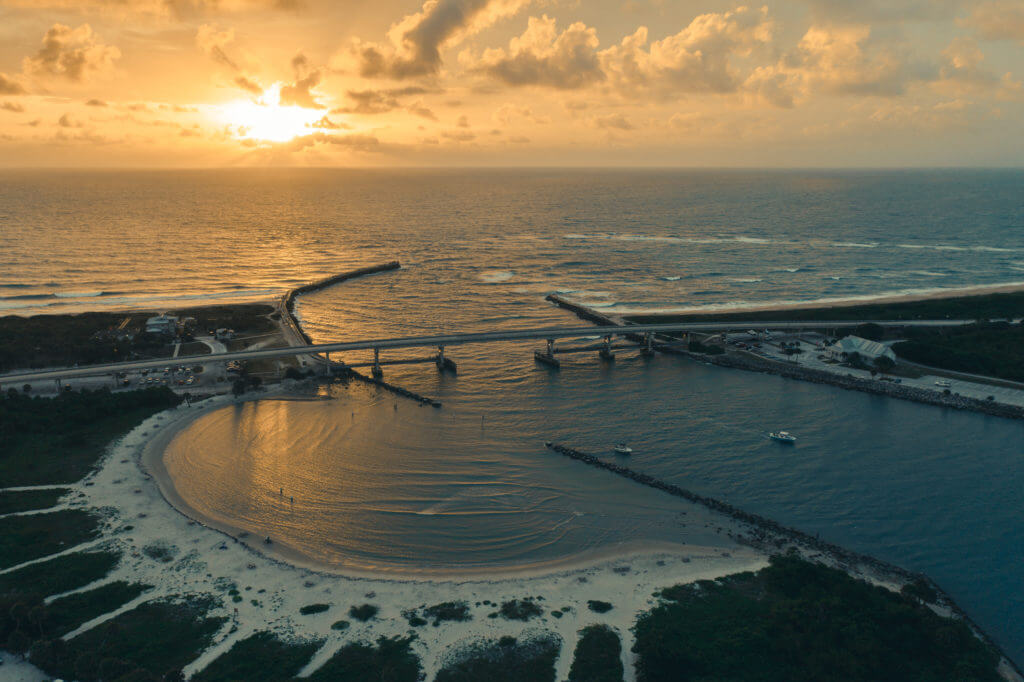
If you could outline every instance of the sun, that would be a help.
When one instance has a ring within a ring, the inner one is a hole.
[[[218,118],[233,128],[237,138],[270,142],[286,142],[301,136],[310,134],[316,126],[314,124],[323,116],[323,112],[298,106],[284,106],[280,104],[279,85],[270,87],[258,100],[236,100],[220,106]]]

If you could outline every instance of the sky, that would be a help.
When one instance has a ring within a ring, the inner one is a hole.
[[[719,0],[254,0],[0,0],[0,167],[465,166],[887,167],[1021,166],[1024,157],[1024,0],[775,0],[760,6]]]

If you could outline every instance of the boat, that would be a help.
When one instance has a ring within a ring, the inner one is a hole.
[[[613,450],[616,454],[623,455],[628,455],[632,454],[633,450],[624,443],[616,444]]]
[[[945,380],[937,380],[936,382],[935,380],[935,385],[939,387],[947,388],[951,387],[951,383],[949,381]]]
[[[768,435],[770,439],[783,443],[792,444],[796,442],[796,437],[786,431],[779,431],[777,432],[770,432]]]

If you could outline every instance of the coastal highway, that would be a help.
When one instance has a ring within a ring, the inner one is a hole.
[[[0,383],[5,384],[101,375],[162,367],[172,364],[203,364],[218,362],[238,361],[363,350],[450,346],[499,342],[556,339],[650,333],[657,334],[676,332],[713,332],[762,329],[795,331],[813,329],[832,329],[847,328],[869,323],[885,326],[914,327],[954,326],[973,323],[971,320],[908,320],[887,321],[869,320],[816,322],[815,321],[725,321],[613,326],[560,327],[395,338],[294,346],[280,348],[240,351],[211,355],[181,356],[171,360],[167,358],[55,369],[0,375]]]

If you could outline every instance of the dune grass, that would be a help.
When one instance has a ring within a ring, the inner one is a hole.
[[[486,640],[461,652],[438,672],[434,682],[520,682],[525,679],[534,682],[554,682],[556,676],[554,665],[561,648],[561,640],[551,633],[520,642],[511,637],[503,637],[498,640]]]
[[[260,632],[234,644],[229,651],[218,657],[207,667],[191,678],[195,682],[234,682],[244,680],[248,682],[276,682],[290,679],[297,675],[309,661],[321,645],[323,641],[308,641],[286,642],[271,632]]]

